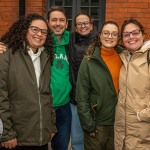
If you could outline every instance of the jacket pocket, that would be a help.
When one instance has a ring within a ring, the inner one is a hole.
[[[90,100],[91,110],[93,114],[96,114],[98,107],[98,100],[99,96],[97,95],[92,94],[92,96],[91,94],[89,98]]]

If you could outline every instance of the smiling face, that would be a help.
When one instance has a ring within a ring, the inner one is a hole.
[[[41,20],[35,20],[33,21],[32,21],[27,33],[27,39],[29,43],[30,48],[34,51],[32,52],[34,52],[45,43],[47,35],[41,33],[43,32],[40,30],[39,31],[38,33],[37,31],[32,29],[31,27],[36,27],[40,29],[43,29],[45,31],[47,31],[47,26],[45,22]]]
[[[108,50],[113,48],[117,45],[119,36],[119,31],[118,27],[114,24],[106,24],[105,26],[104,24],[102,31],[99,36],[100,38],[100,40],[102,44],[102,48],[106,49]]]
[[[61,36],[66,28],[67,28],[68,24],[67,19],[64,13],[60,11],[55,10],[57,11],[52,11],[49,15],[49,19],[48,23],[51,30],[56,36]]]
[[[143,44],[144,40],[144,36],[140,30],[140,28],[136,25],[134,23],[130,23],[126,25],[124,29],[123,34],[124,35],[123,38],[123,43],[126,48],[127,49],[132,53],[133,53],[138,50],[139,50],[139,49]],[[127,35],[127,32],[129,36],[124,36]],[[137,32],[138,31],[140,32]]]
[[[93,28],[93,24],[91,22],[90,18],[88,16],[84,15],[80,14],[82,15],[77,16],[75,22],[76,20],[76,32],[77,32],[81,35],[86,35],[90,33]]]

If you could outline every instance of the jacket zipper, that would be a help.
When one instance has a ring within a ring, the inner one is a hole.
[[[40,90],[39,90],[41,86],[42,88],[41,75],[43,71],[41,67],[41,71],[39,81],[39,86],[38,91],[39,101],[40,115],[40,139],[39,137],[40,141],[40,147],[42,145],[43,137],[42,139],[43,135],[43,132],[42,131],[43,127],[42,122],[43,118],[42,117],[42,109],[40,95]],[[38,87],[38,86],[37,85],[37,87]]]
[[[40,114],[40,145],[42,145],[42,118],[41,105],[40,92],[38,89],[39,102]]]
[[[42,120],[42,114],[41,103],[40,94],[40,90],[39,90],[41,86],[42,82],[41,84],[41,72],[40,75],[39,82],[39,86],[38,88],[37,79],[36,80],[37,91],[38,95],[39,109],[40,113],[39,111],[40,117],[39,115],[40,119],[40,132],[39,130],[40,134],[39,138],[40,146],[42,145],[43,137],[42,139],[43,135],[42,137],[43,134],[42,131],[43,125],[42,127],[42,122],[43,118]],[[30,58],[32,62],[33,65],[33,62],[31,58],[30,56]],[[33,67],[34,69],[34,64]],[[34,71],[35,73],[35,68]],[[36,73],[35,76],[36,78]],[[41,64],[41,61],[40,62]]]
[[[126,108],[128,107],[126,105],[127,104],[127,84],[128,84],[128,81],[127,80],[128,80],[128,70],[129,70],[129,65],[132,55],[129,60],[127,60],[127,71],[126,72],[127,72],[127,74],[126,74],[126,96],[125,96],[126,97],[124,103],[126,103],[124,104],[124,109],[125,109],[125,139],[124,139],[124,145],[126,150],[126,144],[125,144],[125,141],[126,141],[126,135],[127,133],[126,133],[127,131],[126,131],[126,123],[127,121],[126,121],[126,117],[127,115],[126,115]],[[126,59],[127,59],[127,58]]]
[[[40,92],[39,87],[40,89],[41,81],[41,76],[40,74],[39,85],[38,92],[39,102],[40,116],[40,145],[42,145],[42,142],[43,138],[41,137],[43,137],[42,134],[43,136],[42,130],[43,126],[42,125],[42,112],[41,105]]]

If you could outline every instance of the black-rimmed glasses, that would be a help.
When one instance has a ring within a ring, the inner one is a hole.
[[[117,32],[113,32],[111,33],[107,30],[106,30],[102,32],[102,36],[106,38],[110,36],[110,34],[112,38],[118,38],[119,37],[119,33]]]
[[[41,29],[35,26],[30,26],[31,29],[33,33],[38,33],[40,31],[42,35],[46,36],[48,33],[49,32],[45,29]]]
[[[129,38],[132,33],[132,37],[133,35],[134,37],[139,35],[141,31],[140,29],[135,29],[137,30],[134,30],[130,32],[123,32],[123,35],[122,33],[123,38]]]
[[[86,27],[90,25],[92,23],[89,21],[85,21],[83,22],[77,22],[76,25],[78,27],[82,27],[83,24],[85,27]]]

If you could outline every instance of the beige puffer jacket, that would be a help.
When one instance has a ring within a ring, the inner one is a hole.
[[[121,69],[119,83],[120,91],[119,95],[119,99],[116,110],[115,127],[115,150],[150,150],[150,64],[148,68],[147,53],[149,49],[150,51],[150,41],[147,41],[141,48],[140,50],[135,52],[131,57],[129,61],[127,59],[129,52],[125,51],[121,54],[121,58],[123,62],[123,65]]]

